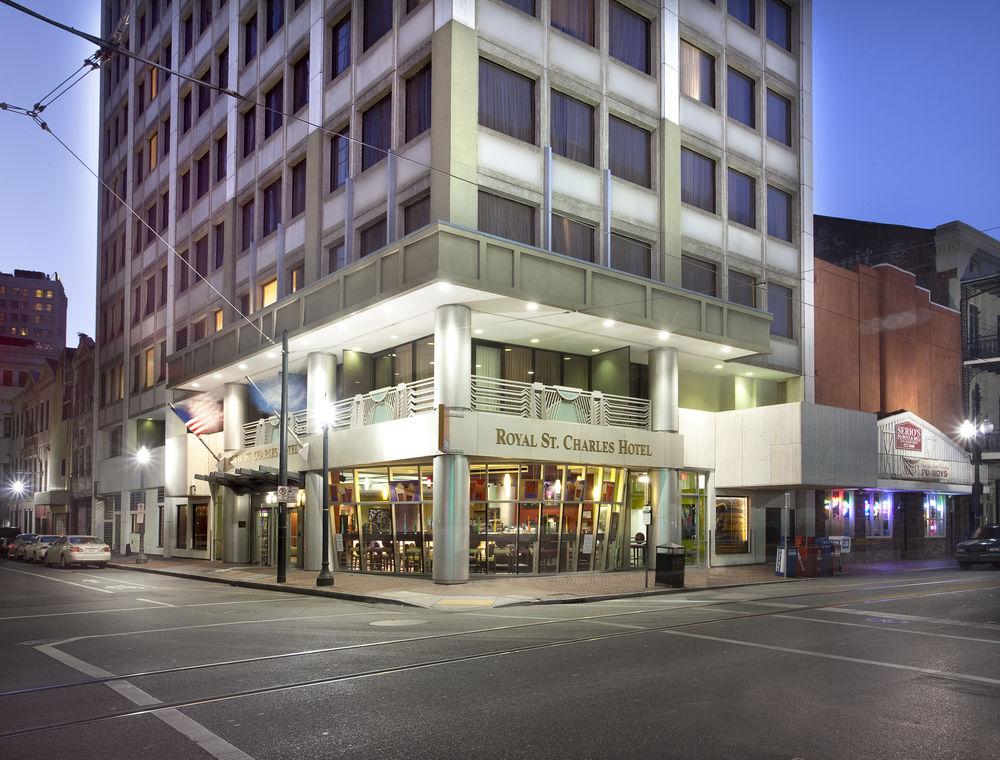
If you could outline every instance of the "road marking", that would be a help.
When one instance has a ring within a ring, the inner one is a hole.
[[[763,601],[748,601],[742,603],[746,604],[781,608],[792,609],[802,609],[807,607],[807,605],[794,604],[790,603],[771,602]]]
[[[90,590],[113,595],[113,591],[108,590],[94,586],[90,586],[74,582],[37,573],[29,572],[6,567],[0,567],[3,570],[23,574],[51,581],[58,582]]]
[[[900,664],[827,653],[759,643],[680,631],[673,629],[659,631],[663,634],[703,640],[805,656],[906,671],[941,677],[947,679],[1000,686],[1000,679]]]
[[[168,603],[150,599],[146,598],[141,598],[137,597],[136,600],[139,601],[146,602],[167,607],[175,607],[175,605]]]
[[[251,756],[243,752],[193,719],[183,714],[175,708],[167,708],[160,710],[153,709],[151,713],[163,722],[193,742],[219,760],[254,760]],[[114,678],[115,674],[93,665],[57,649],[55,644],[46,644],[35,647],[38,651],[79,672],[95,678]],[[107,686],[127,700],[140,707],[153,707],[163,702],[125,679],[106,681]]]
[[[913,622],[920,622],[953,626],[974,628],[993,631],[1000,631],[1000,624],[990,623],[980,623],[949,619],[934,618],[896,613],[892,613],[870,610],[863,610],[840,607],[822,607],[821,611],[836,613],[858,615],[866,617]]]
[[[460,598],[448,598],[439,600],[434,606],[464,606],[491,607],[494,603],[494,598]]]
[[[871,629],[906,634],[951,639],[1000,645],[1000,640],[978,638],[916,630],[904,628],[875,625],[822,619],[790,614],[780,614],[775,617],[835,625]]]
[[[128,608],[118,608],[103,610],[92,610],[72,611],[56,613],[43,613],[0,617],[0,622],[14,620],[97,614],[163,609],[159,607],[130,607]],[[221,602],[182,604],[184,605],[171,605],[175,608],[187,608],[244,604],[284,602],[303,601],[292,597],[274,599],[266,598]]]

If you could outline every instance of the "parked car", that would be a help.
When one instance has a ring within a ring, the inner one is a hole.
[[[956,547],[956,557],[960,569],[967,570],[975,563],[991,563],[994,568],[1000,568],[1000,524],[993,524],[978,527],[971,539],[958,543]]]
[[[42,562],[44,558],[44,554],[48,547],[60,537],[57,535],[50,535],[40,534],[25,548],[24,555],[25,560],[29,562]]]
[[[36,538],[36,534],[25,533],[27,534],[20,534],[15,538],[10,557],[13,559],[24,559],[27,546]]]
[[[103,540],[93,536],[83,535],[60,536],[56,541],[49,546],[44,555],[44,562],[46,566],[56,565],[66,568],[74,564],[79,565],[94,564],[101,568],[105,567],[111,556],[111,549]]]

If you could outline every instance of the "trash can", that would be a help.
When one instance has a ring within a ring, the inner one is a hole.
[[[819,553],[819,575],[824,577],[833,575],[833,564],[834,544],[828,538],[822,537],[818,537],[816,542]]]
[[[779,540],[776,557],[775,568],[775,575],[785,577],[797,577],[799,549],[789,537],[781,536]]]
[[[684,588],[685,546],[678,544],[670,543],[656,546],[655,579],[655,586],[667,586],[675,588]]]

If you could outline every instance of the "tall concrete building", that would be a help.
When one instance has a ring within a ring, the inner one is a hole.
[[[332,495],[332,560],[342,571],[427,573],[440,582],[463,582],[472,573],[604,571],[639,562],[647,542],[684,541],[692,563],[764,562],[776,545],[780,507],[790,503],[801,532],[813,532],[815,488],[855,479],[852,449],[873,425],[868,415],[813,404],[811,3],[774,0],[475,0],[194,0],[137,0],[127,30],[129,49],[242,98],[115,56],[102,72],[100,176],[112,189],[100,198],[95,531],[122,549],[137,542],[136,525],[145,525],[147,553],[269,563],[275,560],[274,495],[278,432],[272,414],[282,331],[291,335],[292,411],[288,467],[305,486],[290,510],[289,555],[300,567],[319,568],[321,493]],[[119,29],[125,1],[104,1],[103,32]],[[323,472],[320,440],[324,420],[330,422],[330,468]],[[153,450],[148,473],[133,462],[140,444]]]

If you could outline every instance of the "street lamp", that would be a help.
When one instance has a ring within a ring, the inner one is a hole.
[[[25,495],[27,488],[25,483],[22,479],[18,478],[13,480],[10,486],[11,491],[13,495],[19,498]]]
[[[974,480],[970,503],[969,526],[970,531],[975,530],[981,519],[981,508],[982,486],[980,478],[980,468],[982,460],[982,446],[979,439],[992,433],[994,429],[994,425],[987,416],[979,420],[978,416],[976,421],[964,420],[960,427],[959,433],[962,438],[971,441],[972,449],[972,460]]]
[[[322,455],[322,565],[316,580],[316,585],[322,587],[334,586],[334,580],[329,561],[330,548],[329,541],[330,528],[329,501],[329,444],[328,433],[333,420],[333,407],[328,400],[323,404],[320,412],[323,438]]]
[[[146,522],[145,521],[145,497],[144,476],[146,468],[151,458],[150,452],[146,446],[142,446],[136,451],[135,458],[136,462],[139,466],[140,476],[140,486],[141,500],[138,506],[141,521],[140,526],[140,541],[139,552],[135,559],[135,564],[143,564],[149,562],[144,550]]]

